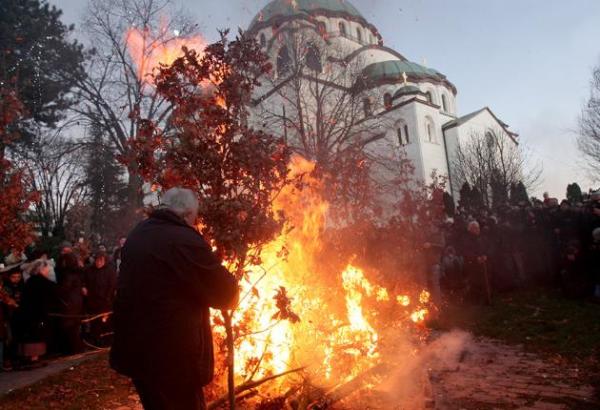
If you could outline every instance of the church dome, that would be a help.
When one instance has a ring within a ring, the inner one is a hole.
[[[249,31],[259,30],[263,27],[280,22],[296,18],[304,18],[315,15],[321,15],[329,17],[342,17],[351,20],[359,21],[365,24],[367,23],[365,19],[355,7],[346,0],[273,0],[264,7],[253,19],[248,28]]]
[[[368,65],[362,70],[362,81],[366,86],[384,83],[396,83],[404,81],[404,72],[409,81],[413,82],[430,81],[436,83],[441,83],[449,87],[455,94],[457,89],[447,79],[445,75],[434,69],[423,66],[407,60],[390,60],[373,63]]]

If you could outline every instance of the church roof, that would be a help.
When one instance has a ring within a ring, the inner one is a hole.
[[[461,117],[459,117],[444,124],[443,124],[442,128],[445,129],[453,128],[454,127],[459,126],[467,122],[471,119],[478,115],[482,112],[486,110],[489,110],[487,106],[481,109],[473,112],[472,112]]]
[[[405,95],[420,93],[421,91],[418,86],[412,85],[405,85],[399,89],[394,93],[393,98],[399,97]]]
[[[277,20],[286,18],[307,16],[313,14],[319,14],[340,16],[346,16],[352,19],[366,21],[359,11],[351,4],[346,0],[273,0],[264,7],[254,18],[250,24],[248,30],[252,30],[260,26],[269,24],[271,20]]]
[[[441,82],[447,85],[456,93],[455,87],[447,79],[445,75],[434,69],[426,67],[410,61],[409,60],[391,60],[373,63],[365,67],[362,71],[362,80],[368,84],[374,84],[390,82],[398,82],[404,80],[403,73],[406,73],[407,78],[412,81],[429,80],[436,82]]]
[[[460,126],[466,123],[483,112],[487,111],[506,133],[512,138],[515,143],[517,143],[518,134],[509,130],[509,125],[502,121],[492,112],[490,108],[486,106],[481,109],[457,118],[446,123],[441,126],[444,131],[455,127]]]
[[[421,77],[430,77],[440,79],[445,79],[444,75],[433,69],[425,67],[414,62],[397,60],[389,60],[387,61],[373,63],[365,67],[362,72],[364,76],[372,80],[385,79],[403,79],[402,74],[413,75]]]

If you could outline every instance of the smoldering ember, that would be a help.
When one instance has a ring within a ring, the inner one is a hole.
[[[257,410],[468,409],[599,409],[600,405],[600,45],[600,3],[365,0],[227,0],[220,2],[181,0],[1,0],[0,9],[0,409],[252,409]]]

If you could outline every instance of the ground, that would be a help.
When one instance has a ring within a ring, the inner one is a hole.
[[[538,355],[525,352],[521,347],[509,346],[492,339],[477,338],[463,350],[458,364],[454,363],[450,366],[443,364],[434,364],[430,371],[430,377],[433,401],[436,409],[508,409],[537,410],[598,409],[600,402],[595,400],[595,392],[583,370],[576,365],[561,361],[557,362],[543,358]]]
[[[566,300],[553,292],[537,291],[515,293],[497,298],[491,307],[446,307],[444,315],[433,324],[433,339],[455,328],[462,328],[474,335],[459,348],[457,361],[432,361],[430,365],[428,391],[430,408],[475,410],[498,409],[524,409],[551,410],[574,409],[590,410],[600,408],[600,402],[593,386],[600,386],[598,359],[600,344],[600,306],[592,303]],[[137,395],[128,380],[117,375],[108,366],[106,353],[98,353],[88,358],[73,361],[71,366],[55,374],[26,387],[7,393],[9,385],[1,383],[8,375],[0,376],[0,409],[14,410],[27,409],[141,409]],[[33,378],[42,370],[34,370],[29,378]],[[22,372],[20,378],[27,378]]]
[[[458,364],[433,366],[430,375],[432,395],[438,409],[545,409],[549,410],[572,409],[600,409],[600,392],[593,387],[600,388],[600,305],[587,301],[565,299],[557,291],[537,289],[510,293],[496,297],[492,306],[446,306],[439,320],[431,324],[439,333],[457,328],[470,331],[474,336],[472,343],[466,343]]]
[[[108,356],[106,352],[100,352],[79,363],[30,386],[7,393],[0,399],[0,409],[13,410],[29,409],[34,410],[50,409],[73,410],[105,410],[123,410],[132,409],[141,410],[138,397],[130,382],[125,378],[119,376],[108,367]],[[39,372],[36,370],[29,372],[33,374]]]

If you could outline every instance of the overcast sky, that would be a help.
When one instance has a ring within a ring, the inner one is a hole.
[[[593,183],[582,167],[582,161],[576,147],[577,118],[588,96],[592,68],[600,62],[600,0],[351,0],[352,4],[380,31],[386,45],[396,50],[409,59],[421,63],[425,59],[427,65],[444,73],[457,87],[458,112],[460,116],[487,106],[520,135],[521,142],[543,166],[543,181],[533,193],[539,196],[546,189],[554,196],[563,198],[567,183],[578,181],[586,191]],[[196,18],[205,36],[210,40],[216,39],[216,28],[244,28],[269,0],[175,0]],[[48,0],[64,11],[64,22],[77,24],[85,8],[86,0]]]

